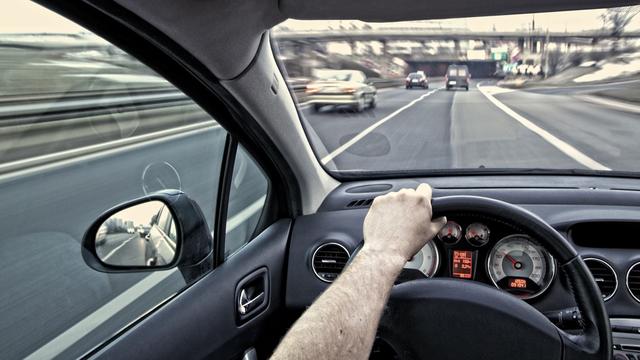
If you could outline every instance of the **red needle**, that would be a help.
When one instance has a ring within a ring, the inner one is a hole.
[[[505,258],[507,258],[515,267],[515,265],[518,261],[513,258],[513,257],[508,254],[504,254]]]

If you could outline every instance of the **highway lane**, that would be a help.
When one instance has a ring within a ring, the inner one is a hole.
[[[96,253],[102,260],[110,264],[134,264],[142,266],[146,263],[145,252],[147,245],[146,240],[137,234],[118,233],[120,234],[111,234],[107,235],[104,244],[96,247]]]
[[[332,153],[364,131],[366,135],[345,149],[327,163],[329,169],[351,170],[402,170],[468,168],[507,168],[598,169],[598,165],[617,170],[637,170],[640,149],[636,145],[640,129],[637,115],[582,101],[573,91],[543,93],[539,91],[514,91],[497,88],[491,80],[481,82],[484,92],[479,90],[475,81],[468,92],[463,90],[445,91],[440,83],[434,83],[432,88],[441,87],[437,91],[415,103],[368,133],[367,128],[384,118],[400,107],[418,99],[418,92],[397,88],[388,90],[378,96],[379,109],[369,110],[361,114],[333,112],[312,113],[309,109],[303,112],[312,131],[325,145],[318,151],[319,155]],[[491,96],[531,124],[526,126],[494,103],[485,93]]]
[[[537,91],[519,91],[507,92],[497,95],[498,99],[517,112],[571,144],[588,156],[614,170],[627,171],[638,171],[640,164],[640,148],[637,143],[640,138],[640,115],[581,100],[575,97],[569,87],[563,92],[544,93]]]

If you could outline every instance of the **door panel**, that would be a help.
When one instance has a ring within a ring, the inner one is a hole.
[[[244,351],[252,347],[267,330],[269,318],[282,309],[284,301],[285,257],[292,220],[280,220],[269,227],[233,256],[220,266],[133,327],[90,358],[99,359],[122,359],[126,358],[147,359],[198,359],[203,358],[228,359],[241,357]],[[236,289],[239,281],[260,268],[268,269],[269,294],[267,308],[251,320],[239,326],[236,314]]]

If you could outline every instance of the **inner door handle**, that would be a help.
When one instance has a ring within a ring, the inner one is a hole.
[[[247,289],[242,289],[240,295],[238,299],[238,311],[241,315],[245,315],[248,312],[262,303],[262,301],[256,302],[264,297],[264,292],[260,292],[260,293],[253,297],[249,297],[247,293]]]
[[[269,272],[266,267],[262,267],[243,277],[236,286],[234,304],[236,311],[236,319],[238,326],[258,316],[268,308],[270,296],[269,276]]]

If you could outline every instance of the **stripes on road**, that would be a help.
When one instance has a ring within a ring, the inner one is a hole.
[[[493,87],[484,87],[479,82],[476,86],[481,93],[493,104],[508,115],[517,121],[526,128],[533,132],[565,154],[584,166],[592,170],[610,171],[611,169],[591,158],[571,145],[555,136],[514,111],[503,103],[498,100],[493,96],[492,91]]]
[[[133,239],[137,237],[137,235],[133,235],[124,241],[119,245],[115,248],[110,251],[104,258],[103,261],[105,262],[119,250],[123,247],[129,242]]]
[[[401,107],[396,110],[390,114],[373,124],[333,151],[321,159],[321,164],[326,165],[349,148],[355,144],[374,130],[407,109],[429,96],[438,91],[440,89],[434,89],[416,99]]]
[[[25,358],[25,360],[48,359],[52,359],[60,354],[87,334],[97,328],[123,309],[128,305],[151,289],[159,283],[175,273],[177,270],[155,272],[144,278],[133,286],[123,292],[52,340]]]
[[[576,97],[581,100],[584,101],[606,106],[617,110],[639,114],[640,114],[640,106],[625,102],[606,98],[598,96],[588,95],[577,95]]]
[[[26,360],[49,359],[56,357],[83,338],[83,337],[103,324],[147,292],[172,275],[180,271],[176,268],[171,270],[154,272],[126,290],[59,335],[25,358]],[[245,222],[261,210],[267,196],[263,196],[227,220],[227,233],[233,230]],[[149,308],[153,308],[157,304],[149,304]]]

